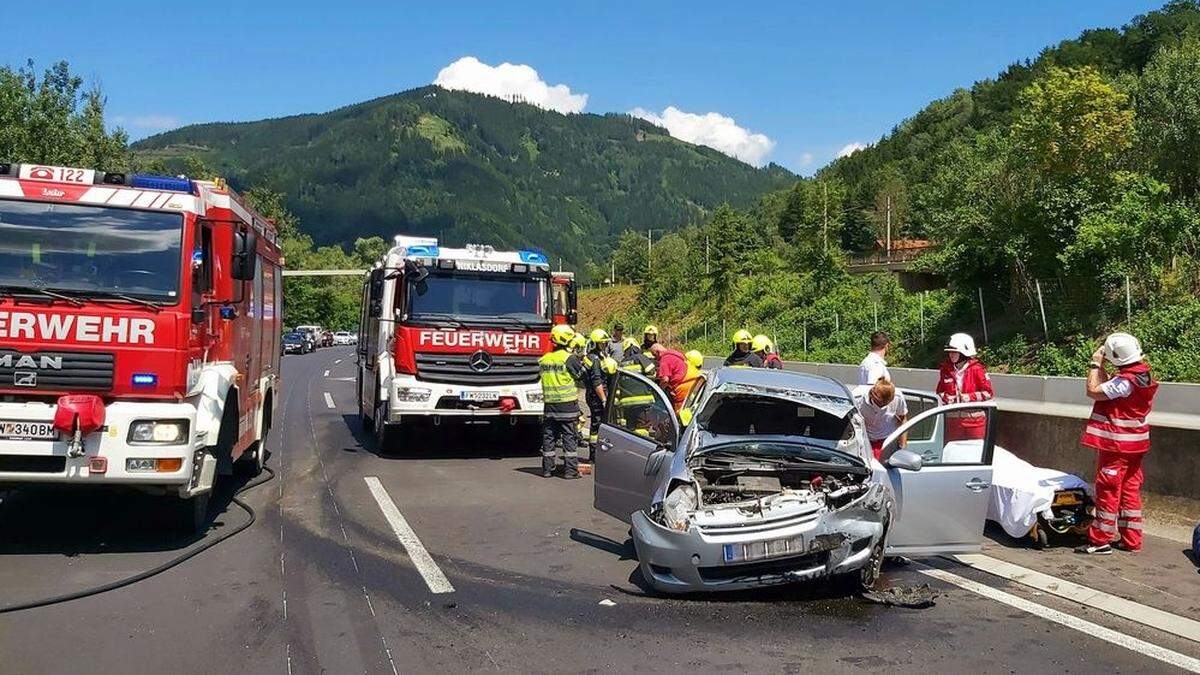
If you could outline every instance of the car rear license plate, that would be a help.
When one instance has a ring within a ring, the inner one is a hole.
[[[465,391],[460,393],[460,400],[467,401],[495,401],[499,400],[500,396],[499,392],[483,391]]]
[[[56,440],[58,435],[51,422],[42,422],[11,420],[0,420],[0,440]]]

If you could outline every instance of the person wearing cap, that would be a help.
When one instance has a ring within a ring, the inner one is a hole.
[[[891,381],[890,373],[887,367],[886,355],[891,343],[888,334],[882,331],[874,331],[870,337],[870,351],[860,363],[859,385],[873,385],[881,377]]]
[[[683,353],[666,347],[660,343],[656,343],[649,348],[656,361],[657,366],[656,370],[658,383],[665,393],[671,398],[675,411],[680,409],[689,388],[684,389],[684,383],[688,376],[689,369],[687,361]]]
[[[632,341],[624,336],[624,328],[623,324],[618,322],[613,325],[611,335],[611,340],[609,346],[609,355],[619,363],[623,360],[628,341]]]
[[[783,362],[775,352],[773,344],[769,337],[764,334],[755,335],[752,341],[752,351],[762,359],[764,366],[769,369],[783,369]]]
[[[986,368],[976,357],[977,352],[973,338],[965,333],[957,333],[951,336],[945,349],[946,357],[939,369],[939,379],[936,391],[943,404],[989,401],[994,398],[994,392]],[[987,418],[983,410],[949,412],[945,416],[945,441],[983,439],[986,432]]]
[[[1095,479],[1095,516],[1088,531],[1088,543],[1076,549],[1080,553],[1106,555],[1115,547],[1123,551],[1136,552],[1142,548],[1142,507],[1140,491],[1143,481],[1142,461],[1150,446],[1150,426],[1147,419],[1158,387],[1144,358],[1140,342],[1133,335],[1118,332],[1109,335],[1091,357],[1084,393],[1095,402],[1080,442],[1098,453]],[[1110,362],[1116,370],[1110,375],[1106,366]]]
[[[587,407],[589,408],[589,422],[587,440],[587,465],[594,462],[600,424],[608,398],[611,380],[617,369],[617,363],[608,354],[608,349],[611,338],[605,330],[598,328],[590,332],[589,339],[591,344],[590,349],[583,359],[583,365],[585,373]]]
[[[886,378],[880,376],[874,385],[858,385],[852,393],[856,407],[862,417],[866,433],[876,460],[881,460],[881,453],[884,440],[904,423],[908,415],[907,405],[903,396],[897,396],[894,385]],[[901,448],[906,443],[903,437],[900,442]]]
[[[763,359],[752,350],[753,336],[747,329],[740,329],[732,336],[733,352],[724,360],[724,365],[730,367],[763,367]]]

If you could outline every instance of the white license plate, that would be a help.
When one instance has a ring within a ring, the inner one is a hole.
[[[9,420],[0,420],[0,440],[56,440],[58,435],[52,423],[46,422],[17,421]]]
[[[460,400],[467,401],[498,401],[500,397],[499,392],[481,391],[465,391],[460,393]]]
[[[723,549],[723,562],[728,563],[741,563],[799,554],[804,551],[802,534],[792,537],[735,544],[724,544]]]

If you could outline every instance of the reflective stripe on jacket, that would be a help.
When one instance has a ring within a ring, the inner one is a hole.
[[[1081,445],[1102,451],[1136,454],[1147,452],[1150,447],[1150,426],[1147,420],[1159,384],[1153,380],[1148,364],[1139,363],[1119,370],[1115,376],[1127,380],[1132,386],[1131,394],[1125,397],[1095,401],[1081,440]]]
[[[962,373],[962,385],[960,390],[955,366],[947,358],[939,367],[939,380],[936,391],[942,403],[947,404],[963,402],[980,402],[992,400],[994,396],[994,391],[986,370],[982,363],[974,358],[970,358]],[[960,418],[963,427],[983,427],[986,423],[986,413],[982,410],[966,411],[958,411],[945,414],[947,418]]]
[[[544,355],[539,359],[540,377],[544,403],[551,404],[572,402],[577,400],[576,382],[567,365],[567,361],[572,355],[570,351],[564,348],[559,348]]]

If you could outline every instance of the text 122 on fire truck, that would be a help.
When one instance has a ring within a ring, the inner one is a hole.
[[[0,485],[51,483],[127,487],[172,497],[176,523],[195,530],[206,522],[208,499],[216,475],[231,472],[236,461],[254,473],[261,469],[279,383],[282,263],[274,225],[251,209],[221,182],[49,166],[0,164]]]
[[[358,349],[358,386],[360,415],[366,428],[372,429],[380,448],[386,448],[397,427],[421,421],[540,423],[542,410],[538,360],[546,350],[553,322],[575,322],[575,295],[573,274],[551,272],[546,255],[533,250],[498,251],[490,246],[441,247],[435,238],[396,236],[394,245],[368,274],[363,286]]]

